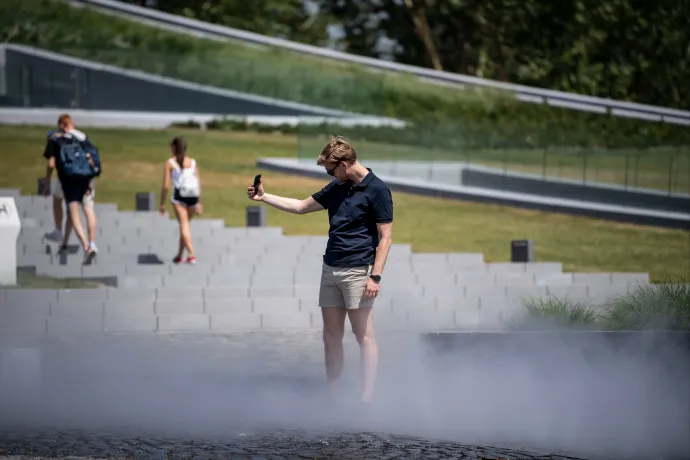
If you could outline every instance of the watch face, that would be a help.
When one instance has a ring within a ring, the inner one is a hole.
[[[381,277],[380,275],[370,275],[370,278],[377,282],[380,281]]]

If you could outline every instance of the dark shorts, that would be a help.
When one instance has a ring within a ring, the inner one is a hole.
[[[192,207],[197,205],[199,201],[199,197],[180,197],[179,192],[176,188],[173,193],[172,200],[173,204],[180,204],[188,207]]]
[[[82,177],[61,177],[61,184],[64,198],[66,203],[77,202],[82,203],[89,189],[91,179]]]

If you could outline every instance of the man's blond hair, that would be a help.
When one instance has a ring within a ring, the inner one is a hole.
[[[317,165],[320,166],[329,161],[336,162],[346,162],[352,165],[357,159],[357,155],[355,149],[341,136],[334,137],[332,135],[329,142],[322,150],[317,160]]]

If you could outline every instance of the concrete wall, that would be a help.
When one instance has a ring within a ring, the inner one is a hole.
[[[302,115],[358,118],[363,114],[351,113],[325,107],[319,107],[192,83],[152,74],[110,66],[20,45],[0,45],[0,67],[4,67],[0,87],[0,107],[53,107],[119,111],[182,112],[188,113],[285,116],[298,116]],[[400,121],[383,117],[373,117],[395,123]]]
[[[590,183],[584,184],[580,182],[553,178],[545,179],[539,176],[508,172],[488,168],[471,166],[471,168],[463,168],[461,175],[462,185],[466,186],[486,188],[505,191],[567,199],[587,201],[642,208],[673,212],[686,213],[690,211],[690,195],[670,194],[659,191],[636,188],[628,188],[600,183]]]

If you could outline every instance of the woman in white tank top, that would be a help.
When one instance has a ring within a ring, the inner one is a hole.
[[[190,264],[196,263],[191,237],[190,221],[194,215],[202,214],[201,195],[201,185],[198,167],[194,159],[186,155],[187,143],[183,137],[175,137],[170,144],[172,155],[165,164],[163,183],[161,191],[160,208],[161,215],[165,215],[165,201],[171,182],[173,187],[171,199],[180,228],[180,235],[178,252],[173,262],[177,264],[183,261],[184,249],[188,251],[188,256],[183,262]]]

